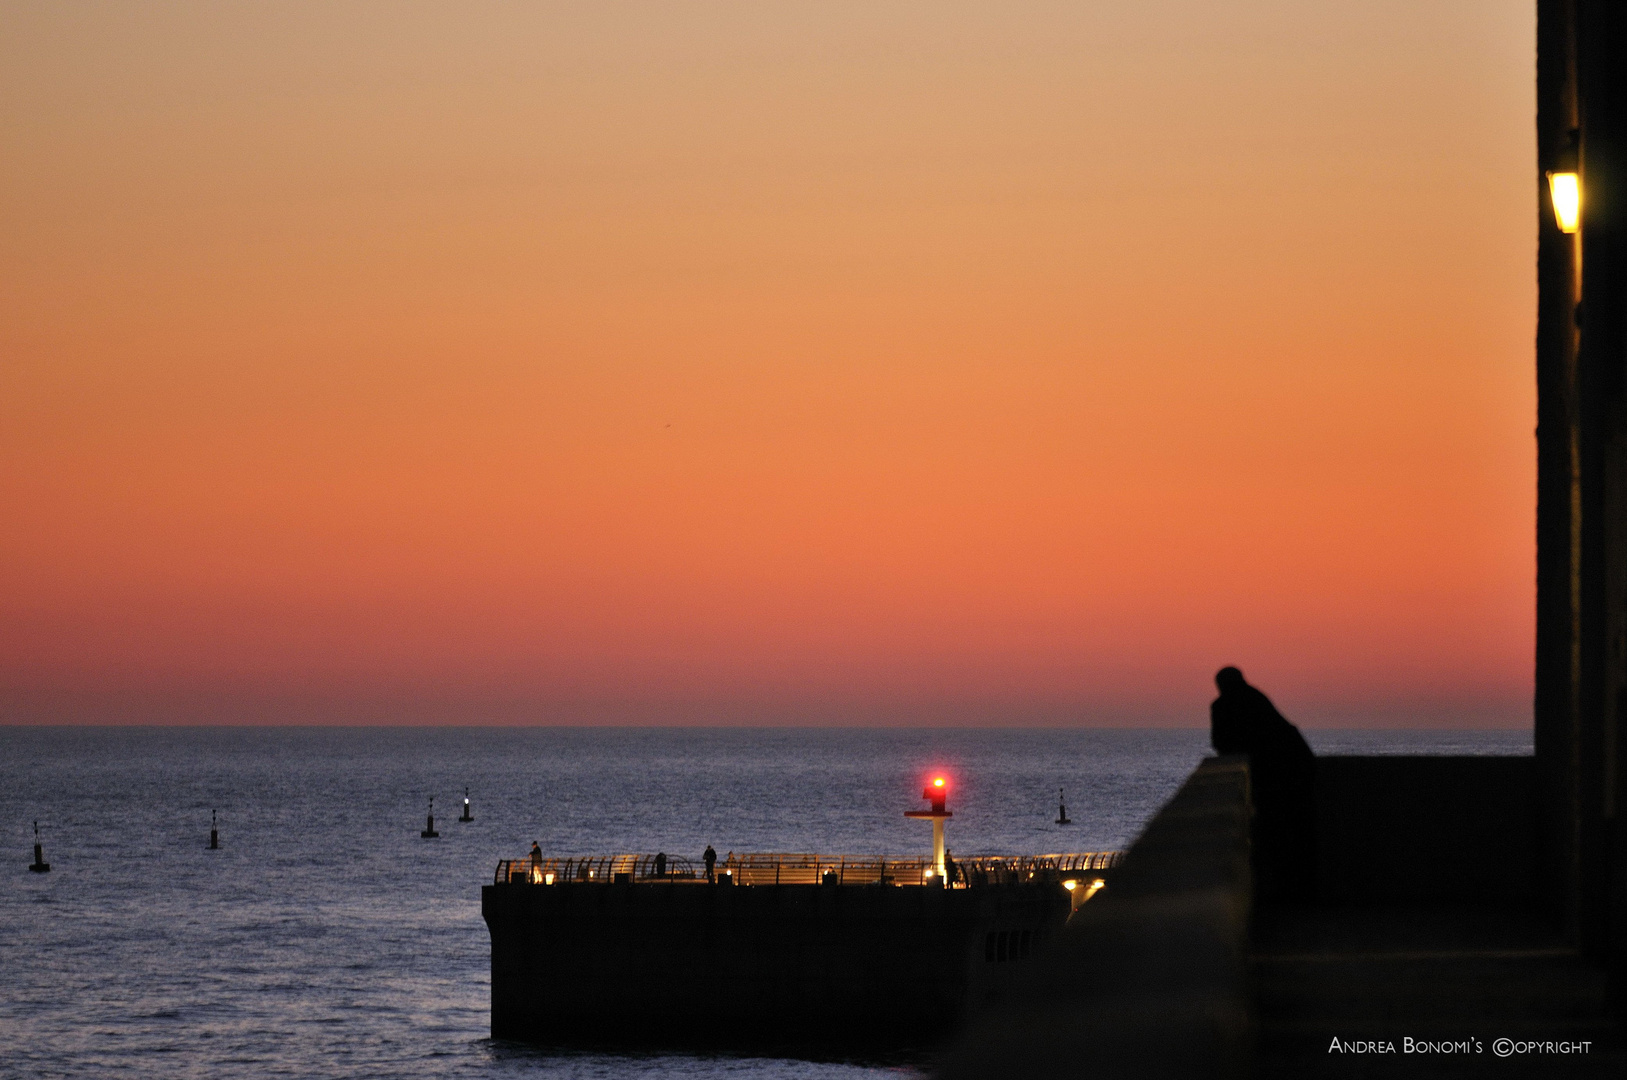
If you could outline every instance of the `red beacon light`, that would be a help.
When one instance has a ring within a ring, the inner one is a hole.
[[[945,809],[947,793],[947,785],[944,777],[935,777],[923,792],[923,797],[930,801],[932,812],[940,814],[946,813]]]

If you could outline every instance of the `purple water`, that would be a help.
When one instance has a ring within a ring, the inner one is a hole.
[[[0,851],[0,1075],[23,1077],[518,1077],[851,1078],[908,1073],[908,1067],[709,1055],[560,1053],[489,1039],[489,943],[478,900],[499,858],[521,856],[535,839],[550,855],[663,850],[697,859],[708,842],[718,850],[924,854],[931,831],[901,813],[918,807],[923,774],[940,767],[953,779],[948,844],[958,854],[1104,850],[1124,846],[1206,752],[1204,731],[987,730],[0,728]],[[1308,732],[1317,750],[1351,753],[1530,753],[1528,732]],[[51,874],[31,874],[32,820],[39,819]],[[429,795],[435,795],[439,840],[420,840]],[[1072,827],[1055,826],[1057,788],[1066,788]],[[219,809],[222,848],[207,851],[210,809]],[[454,821],[466,785],[476,821]]]

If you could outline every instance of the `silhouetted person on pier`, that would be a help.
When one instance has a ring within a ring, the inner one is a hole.
[[[1254,834],[1257,888],[1262,899],[1310,900],[1315,892],[1315,838],[1314,755],[1298,729],[1281,715],[1266,695],[1246,682],[1239,668],[1227,666],[1216,674],[1215,681],[1220,693],[1211,706],[1211,744],[1218,754],[1247,754],[1250,759],[1251,788],[1255,811]]]
[[[716,851],[709,844],[705,850],[703,857],[705,868],[706,878],[709,883],[715,881],[714,870],[717,859]]]

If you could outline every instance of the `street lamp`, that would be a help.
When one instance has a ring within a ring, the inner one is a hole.
[[[1551,201],[1558,226],[1563,233],[1573,234],[1578,231],[1580,221],[1581,193],[1578,173],[1570,171],[1547,172]]]

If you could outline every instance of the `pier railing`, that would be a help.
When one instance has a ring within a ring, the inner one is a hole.
[[[731,853],[717,861],[714,871],[718,880],[740,885],[808,884],[847,885],[940,885],[932,859],[802,853]],[[622,854],[565,858],[543,856],[499,861],[494,879],[496,884],[574,884],[635,883],[705,884],[706,872],[697,862],[683,857],[652,854]],[[950,858],[948,868],[948,887],[959,888],[1026,882],[1060,881],[1111,869],[1119,862],[1119,851],[1020,856],[982,855]]]

